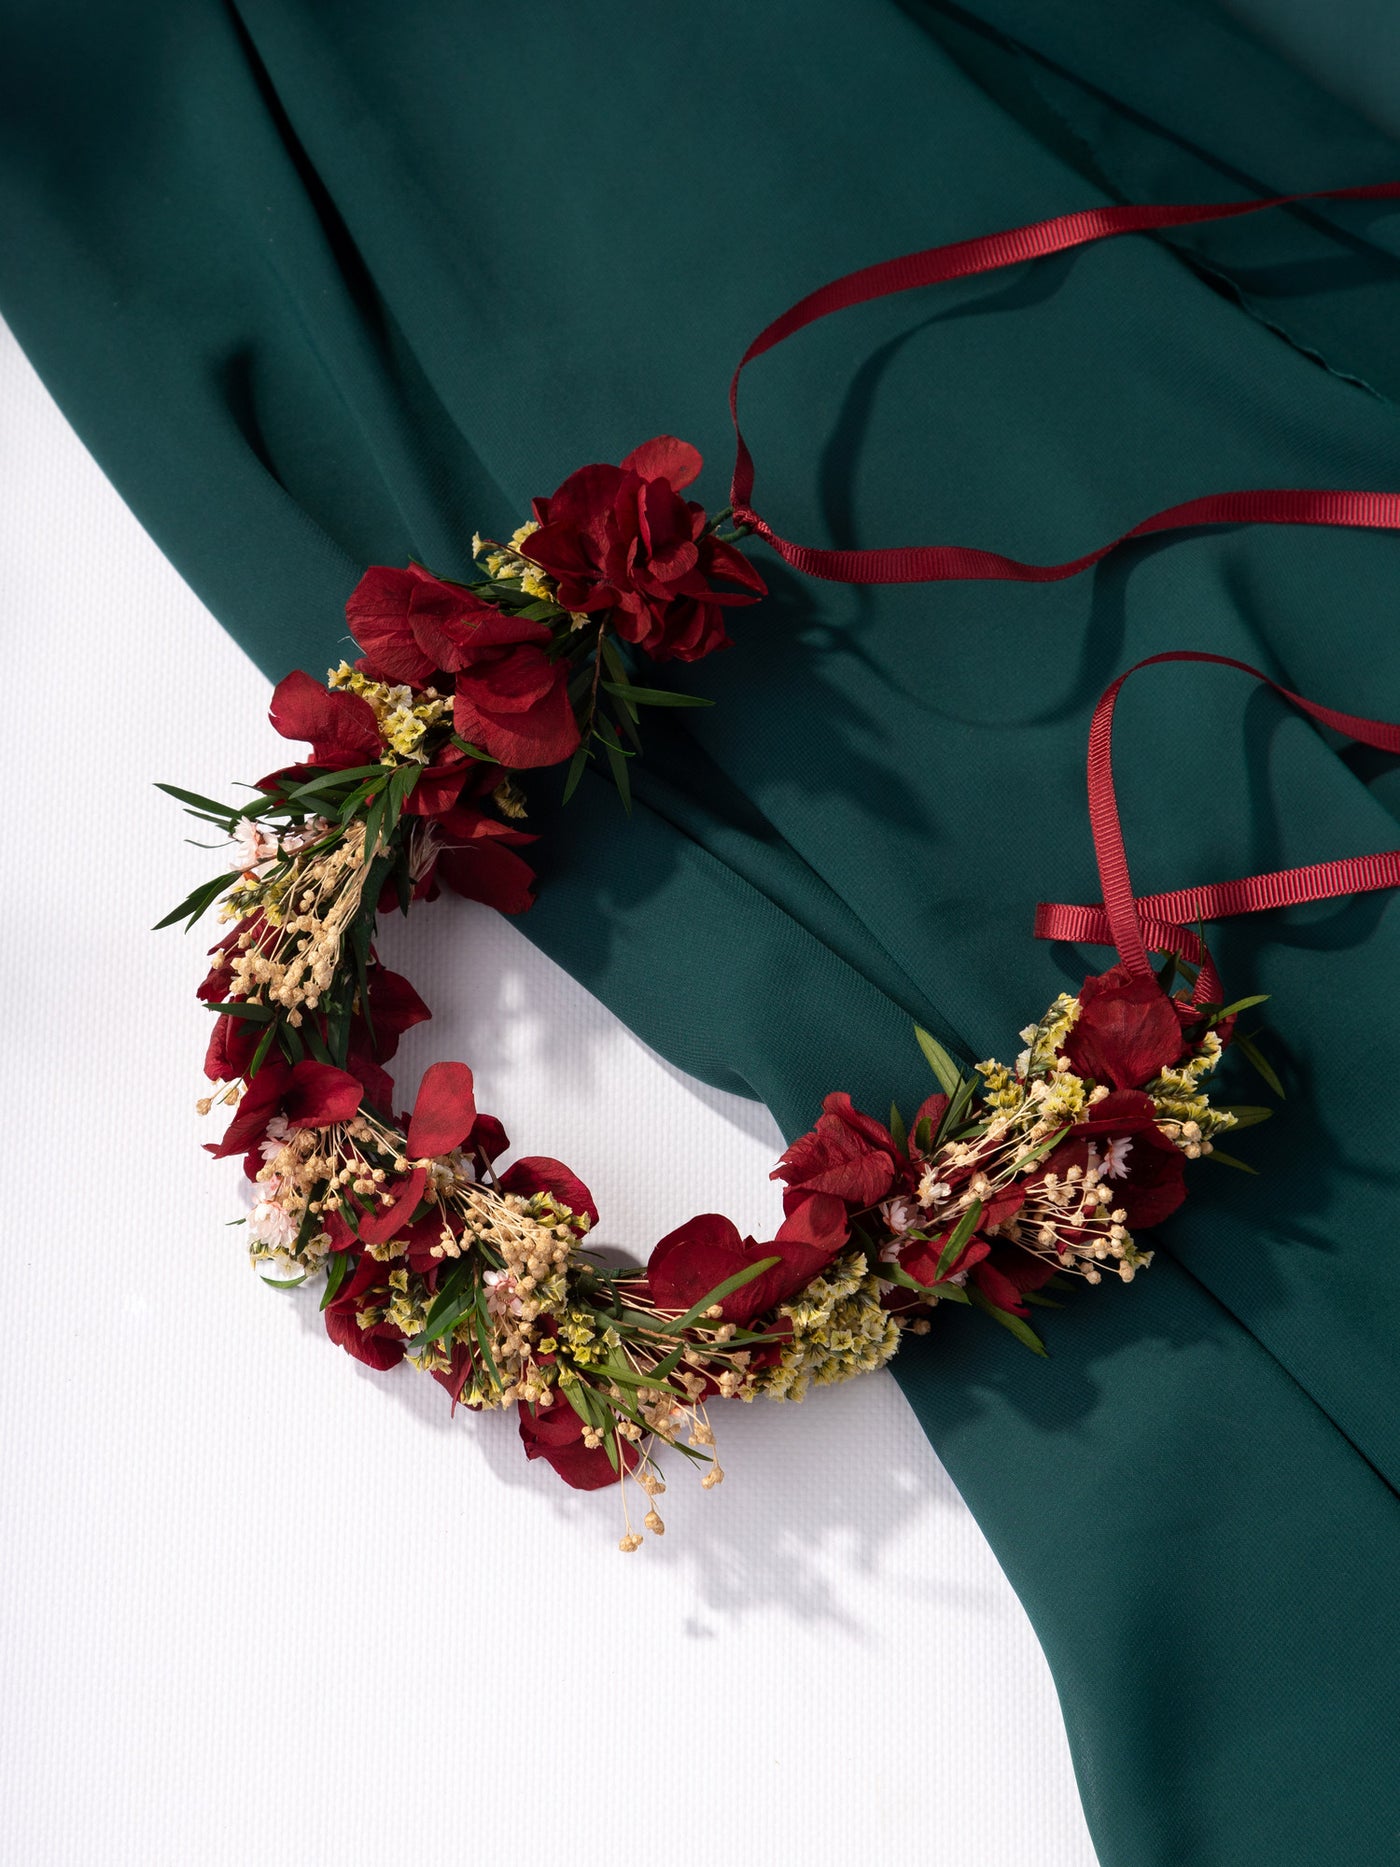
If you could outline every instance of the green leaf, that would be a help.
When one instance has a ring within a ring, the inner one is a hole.
[[[158,781],[155,787],[171,797],[190,807],[197,813],[211,813],[214,820],[230,825],[245,813],[236,807],[228,806],[168,783]]]
[[[959,1285],[946,1283],[937,1287],[922,1284],[897,1264],[892,1262],[881,1265],[877,1275],[882,1281],[891,1282],[926,1298],[945,1299],[965,1304],[970,1300],[964,1288]]]
[[[354,1261],[354,1253],[348,1250],[331,1253],[326,1261],[327,1269],[326,1288],[319,1307],[323,1312],[335,1298],[346,1280]]]
[[[303,1273],[296,1278],[285,1280],[269,1278],[259,1273],[261,1279],[268,1287],[285,1290],[299,1287],[307,1281],[307,1274]]]
[[[945,1278],[970,1240],[983,1214],[983,1201],[976,1198],[962,1215],[940,1254],[935,1271],[935,1285]]]
[[[939,1124],[938,1139],[951,1138],[955,1133],[973,1099],[976,1089],[975,1078],[966,1077],[957,1092],[951,1097]]]
[[[276,1020],[268,1023],[265,1028],[253,1055],[248,1072],[248,1080],[252,1079],[260,1069],[268,1054],[278,1030],[278,1024]]]
[[[317,777],[300,784],[285,793],[289,801],[318,796],[322,793],[352,783],[384,775],[385,769],[382,765],[376,764],[323,773]]]
[[[1275,1112],[1271,1107],[1252,1105],[1221,1105],[1221,1112],[1232,1115],[1235,1119],[1234,1126],[1240,1129],[1256,1126],[1273,1117]]]
[[[1022,1293],[1023,1300],[1032,1306],[1054,1309],[1062,1309],[1066,1306],[1058,1301],[1044,1296],[1041,1292],[1027,1290]]]
[[[326,1044],[314,1024],[306,1021],[297,1033],[316,1062],[327,1065],[332,1064],[332,1058]]]
[[[932,1150],[932,1125],[930,1119],[926,1116],[920,1118],[916,1125],[914,1133],[914,1143],[919,1152],[927,1156]]]
[[[1213,1146],[1210,1154],[1203,1157],[1251,1175],[1258,1176],[1258,1169],[1231,1155]]]
[[[704,1315],[706,1310],[748,1284],[781,1260],[774,1255],[756,1261],[723,1281],[697,1302],[684,1315],[673,1322],[663,1325],[666,1333],[683,1333]]]
[[[279,1015],[274,1008],[261,1004],[256,1004],[238,1000],[232,1001],[206,1002],[206,1009],[212,1012],[242,1018],[252,1022],[265,1023]]]
[[[974,1285],[969,1285],[968,1292],[971,1302],[1002,1325],[1019,1341],[1034,1353],[1048,1359],[1048,1352],[1036,1332],[1021,1318],[999,1307]]]
[[[483,1309],[484,1301],[482,1287],[477,1284],[477,1303],[472,1313],[474,1329],[484,1362],[492,1380],[498,1389],[504,1386],[493,1354],[490,1346],[489,1331]]]
[[[158,931],[185,918],[187,930],[232,885],[233,877],[226,872],[194,889],[180,905],[155,924],[151,931]]]
[[[1273,1067],[1264,1056],[1252,1039],[1237,1033],[1233,1040],[1234,1045],[1247,1059],[1274,1094],[1281,1100],[1286,1099],[1282,1083]]]
[[[326,1046],[331,1062],[336,1067],[344,1070],[348,1055],[348,1043],[352,1011],[350,993],[346,992],[326,1011]]]
[[[1068,1130],[1061,1127],[1043,1141],[1019,1156],[1014,1165],[1013,1172],[1020,1174],[1050,1153],[1064,1140]]]
[[[950,1055],[936,1039],[922,1027],[916,1024],[914,1028],[917,1040],[923,1053],[945,1094],[952,1098],[957,1092],[963,1080],[962,1074]]]
[[[891,1102],[888,1127],[896,1146],[901,1152],[908,1152],[908,1135],[905,1123],[897,1103]]]
[[[461,1258],[444,1279],[427,1314],[423,1329],[407,1343],[406,1352],[411,1355],[419,1354],[435,1341],[451,1335],[462,1320],[477,1309],[478,1294],[470,1259]]]
[[[615,734],[600,730],[599,735],[626,813],[630,817],[632,810],[632,802],[630,782],[626,761],[626,755],[616,738]]]
[[[388,791],[387,786],[376,793],[365,814],[365,834],[364,849],[366,860],[373,861],[379,853],[379,845],[383,832],[388,809]]]
[[[581,744],[571,760],[562,795],[562,802],[567,803],[574,793],[590,757],[587,745]]]
[[[632,706],[711,707],[716,703],[708,698],[666,690],[638,687],[619,681],[604,681],[600,684],[609,692],[618,696]]]
[[[454,732],[451,736],[451,743],[469,756],[481,762],[490,763],[497,763],[494,757],[485,751]]]
[[[1269,994],[1256,994],[1236,1001],[1230,1005],[1223,1007],[1213,1015],[1212,1022],[1219,1023],[1227,1018],[1269,1001]]]

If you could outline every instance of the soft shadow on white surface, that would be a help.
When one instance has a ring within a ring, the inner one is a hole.
[[[374,1377],[327,1341],[309,1295],[265,1290],[242,1258],[236,1166],[201,1154],[212,1126],[193,1115],[208,1017],[192,999],[209,939],[147,930],[207,869],[155,778],[217,793],[282,761],[262,681],[133,523],[6,338],[0,345],[0,529],[14,771],[30,808],[10,818],[12,894],[4,931],[5,1070],[0,1085],[12,1164],[5,1214],[10,1313],[0,1371],[5,1522],[0,1535],[0,1859],[23,1867],[356,1866],[424,1847],[485,1860],[560,1855],[577,1867],[701,1864],[753,1837],[769,1867],[880,1860],[898,1867],[1093,1867],[1052,1687],[1020,1607],[893,1384],[884,1375],[789,1406],[733,1407],[720,1421],[726,1484],[710,1494],[672,1470],[664,1538],[622,1558],[615,1496],[573,1494],[523,1457],[510,1419],[450,1417],[442,1390],[410,1370]],[[639,1255],[696,1210],[721,1209],[761,1235],[781,1209],[768,1173],[780,1141],[763,1109],[699,1086],[661,1062],[498,916],[447,901],[386,936],[386,948],[438,1014],[405,1044],[396,1073],[405,1092],[432,1057],[464,1056],[521,1151],[558,1154],[591,1183],[606,1237]]]

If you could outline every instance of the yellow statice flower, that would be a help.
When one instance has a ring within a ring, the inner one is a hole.
[[[427,763],[427,755],[420,744],[429,729],[450,717],[452,704],[450,697],[431,695],[415,696],[415,690],[407,685],[376,682],[343,661],[328,675],[328,684],[333,689],[351,692],[366,700],[373,710],[386,751],[385,763],[391,764],[399,760]]]
[[[865,1256],[858,1252],[837,1260],[825,1273],[808,1284],[793,1303],[782,1305],[778,1313],[791,1323],[792,1335],[776,1366],[760,1371],[752,1390],[777,1399],[802,1400],[810,1386],[839,1382],[883,1366],[895,1354],[900,1342],[900,1328],[880,1303],[881,1282],[868,1271]]]

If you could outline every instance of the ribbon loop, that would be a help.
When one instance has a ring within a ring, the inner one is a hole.
[[[1142,976],[1153,972],[1150,951],[1177,951],[1200,966],[1195,993],[1196,1003],[1217,1002],[1220,981],[1207,951],[1188,923],[1400,886],[1400,850],[1341,859],[1139,898],[1133,893],[1112,773],[1112,728],[1118,697],[1126,681],[1140,669],[1164,663],[1188,662],[1229,667],[1251,676],[1309,717],[1360,744],[1400,756],[1400,725],[1374,720],[1317,703],[1286,688],[1249,664],[1227,656],[1184,650],[1163,652],[1143,659],[1115,679],[1098,700],[1091,724],[1088,760],[1089,815],[1103,895],[1102,906],[1042,903],[1035,909],[1035,938],[1115,945],[1127,969]]]
[[[755,465],[737,419],[739,383],[745,366],[809,325],[847,308],[952,279],[984,273],[1128,233],[1146,232],[1237,217],[1305,200],[1400,200],[1400,181],[1227,203],[1116,205],[1091,209],[886,260],[852,272],[813,291],[770,323],[748,346],[731,380],[729,402],[737,446],[730,498],[736,520],[749,527],[799,572],[823,580],[864,585],[956,580],[1058,581],[1080,574],[1129,540],[1160,532],[1213,524],[1266,523],[1400,529],[1400,493],[1285,489],[1225,493],[1196,498],[1154,514],[1100,548],[1060,564],[1033,564],[980,548],[944,545],[845,550],[805,546],[781,537],[753,506]]]

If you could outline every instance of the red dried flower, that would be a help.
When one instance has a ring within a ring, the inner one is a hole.
[[[532,501],[539,528],[525,539],[520,549],[556,582],[558,603],[569,610],[587,613],[610,612],[615,631],[657,661],[693,662],[728,643],[723,608],[757,601],[767,588],[745,556],[707,531],[704,507],[678,496],[698,475],[703,459],[695,448],[674,438],[661,435],[637,448],[618,466],[596,464],[577,469],[551,496]]]
[[[1086,980],[1079,995],[1080,1012],[1064,1043],[1064,1051],[1077,1075],[1121,1089],[1139,1089],[1177,1061],[1185,1049],[1182,1024],[1174,1002],[1152,976],[1130,973],[1126,966],[1120,965]]]

